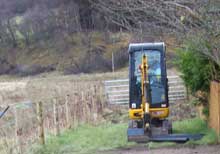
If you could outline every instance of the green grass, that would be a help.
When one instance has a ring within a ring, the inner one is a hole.
[[[199,133],[205,134],[203,138],[201,140],[195,141],[190,141],[185,144],[189,144],[202,145],[212,144],[216,144],[218,140],[218,138],[214,130],[213,130],[209,128],[208,127],[206,122],[198,118],[194,118],[196,119],[182,120],[184,121],[175,122],[173,126],[174,128],[174,133],[190,133],[194,134]]]
[[[98,152],[101,153],[107,150],[119,148],[126,147],[136,144],[127,142],[126,134],[127,124],[103,124],[96,127],[95,126],[85,125],[81,126],[76,129],[68,130],[58,137],[49,137],[47,140],[47,144],[43,147],[36,147],[32,148],[32,153],[37,154],[59,154],[63,153],[68,154],[93,154]],[[200,133],[204,133],[205,135],[201,140],[195,141],[190,141],[186,143],[181,145],[185,146],[192,145],[198,145],[217,144],[217,137],[214,131],[208,128],[206,122],[197,118],[194,119],[186,120],[176,122],[175,121],[173,125],[174,129],[174,133],[193,133],[191,134]],[[176,146],[176,143],[168,142],[157,143],[153,142],[149,142],[147,145],[148,148],[154,148]]]
[[[76,129],[71,130],[67,131],[60,136],[58,137],[50,137],[48,140],[47,144],[43,147],[35,147],[32,151],[32,153],[39,154],[59,154],[63,153],[68,154],[86,154],[95,153],[99,151],[108,150],[117,148],[122,147],[126,147],[130,145],[133,145],[135,143],[128,143],[126,137],[126,133],[127,125],[125,124],[103,124],[103,125],[95,127],[96,126],[91,126],[87,125],[81,126]]]
[[[213,130],[209,128],[208,127],[206,122],[198,118],[193,118],[195,119],[190,119],[179,121],[174,122],[173,125],[173,133],[183,133],[196,134],[200,133],[205,135],[204,136],[201,140],[193,141],[189,141],[182,145],[202,145],[217,144],[218,140],[218,138],[214,130]],[[170,142],[154,143],[156,142],[150,142],[146,145],[148,145],[148,148],[168,147],[177,145],[176,143]]]

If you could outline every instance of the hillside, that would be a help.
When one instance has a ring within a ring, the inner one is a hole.
[[[158,2],[145,0],[116,2],[115,0],[106,1],[96,0],[87,0],[83,1],[75,0],[54,0],[53,2],[49,0],[40,1],[36,0],[28,1],[30,0],[11,0],[10,2],[1,0],[0,7],[0,68],[1,66],[0,74],[8,74],[24,76],[31,75],[35,75],[43,72],[58,71],[65,74],[70,74],[98,72],[104,72],[111,71],[111,67],[112,53],[114,53],[114,58],[116,70],[125,67],[128,60],[127,49],[129,42],[142,42],[165,41],[168,46],[168,60],[173,58],[173,48],[178,47],[185,37],[187,33],[196,32],[208,27],[207,22],[210,28],[210,18],[217,22],[219,12],[218,5],[218,1],[199,0],[187,1],[167,1],[159,0]],[[171,61],[167,63],[171,66]]]
[[[13,49],[9,52],[6,48],[1,48],[0,57],[5,60],[1,62],[2,69],[0,73],[5,74],[3,73],[22,76],[31,75],[35,75],[41,73],[53,71],[57,71],[66,74],[90,73],[95,72],[107,72],[112,71],[112,53],[114,57],[114,65],[116,70],[120,69],[127,66],[128,62],[128,55],[127,50],[130,42],[139,42],[134,40],[135,36],[131,34],[127,33],[113,33],[109,32],[107,36],[105,33],[99,32],[91,32],[89,33],[81,33],[71,36],[73,37],[67,36],[65,38],[56,40],[50,39],[45,42],[34,44],[28,47],[29,48],[25,47]],[[166,42],[168,46],[168,60],[172,60],[174,55],[173,50],[178,44],[173,36],[166,37],[162,38],[158,38],[158,35],[153,37],[146,37],[146,40],[155,40],[162,41],[166,38]],[[170,61],[167,63],[172,65]]]
[[[76,34],[72,36],[68,36],[56,40],[50,39],[45,42],[33,44],[27,48],[27,47],[13,49],[9,52],[4,48],[1,49],[1,58],[7,60],[7,63],[9,63],[12,70],[8,72],[14,74],[19,73],[22,75],[32,75],[43,72],[48,71],[53,71],[55,70],[63,72],[66,74],[73,73],[90,73],[93,71],[107,71],[111,70],[111,61],[112,51],[115,55],[115,64],[118,68],[122,67],[126,65],[128,60],[127,55],[127,47],[129,40],[130,36],[124,33],[119,36],[119,34],[109,34],[108,38],[105,37],[103,33],[97,32],[93,32],[89,33],[84,33]],[[7,64],[2,68],[7,72]],[[120,62],[118,59],[124,60],[125,62]],[[3,66],[6,63],[2,63]]]

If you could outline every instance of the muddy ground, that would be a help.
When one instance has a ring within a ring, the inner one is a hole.
[[[106,152],[104,153],[109,154],[220,154],[220,145],[211,145],[209,146],[200,146],[186,147],[182,147],[176,146],[178,147],[165,148],[151,149],[147,149],[147,147],[142,146],[138,146],[127,148],[119,149]]]

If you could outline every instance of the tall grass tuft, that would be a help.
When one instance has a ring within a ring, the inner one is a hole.
[[[32,149],[32,153],[37,154],[59,154],[63,153],[74,154],[85,154],[96,153],[97,151],[101,151],[124,147],[134,144],[135,143],[128,143],[126,137],[126,133],[127,125],[125,124],[104,124],[102,125],[97,127],[88,125],[84,125],[79,127],[78,128],[67,131],[60,136],[58,137],[50,137],[45,147],[34,147],[34,149]]]
[[[209,128],[208,127],[206,122],[198,118],[193,118],[195,119],[189,119],[181,121],[178,121],[173,124],[174,132],[175,133],[188,133],[195,134],[199,133],[204,134],[204,136],[201,140],[195,141],[190,141],[185,144],[189,144],[203,145],[212,144],[216,144],[218,142],[218,138],[214,130],[213,130]]]

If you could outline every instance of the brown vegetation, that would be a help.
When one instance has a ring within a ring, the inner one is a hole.
[[[54,0],[53,2],[49,0],[40,1],[32,0],[10,0],[12,1],[1,0],[0,7],[0,55],[2,58],[0,65],[3,69],[1,70],[0,74],[17,74],[23,76],[56,70],[66,73],[78,73],[83,72],[89,73],[95,71],[111,71],[111,53],[114,51],[116,59],[116,69],[122,67],[127,64],[121,62],[127,60],[127,47],[129,42],[136,42],[164,40],[164,36],[175,34],[177,38],[182,38],[186,32],[197,29],[202,29],[207,26],[207,20],[214,15],[218,15],[217,1],[201,0],[184,1],[180,0],[176,1],[172,0],[168,1],[161,0],[157,1],[152,0],[122,1],[110,0],[106,1],[96,0],[87,0],[83,1],[75,0]]]
[[[98,121],[99,123],[104,120],[102,116],[103,110],[106,106],[103,83],[102,82],[105,77],[111,79],[117,76],[124,77],[122,76],[127,76],[127,73],[116,73],[114,74],[96,74],[88,76],[68,76],[48,78],[36,78],[31,80],[25,79],[15,82],[2,82],[0,91],[4,105],[10,105],[10,109],[0,122],[0,137],[1,135],[0,145],[1,153],[19,153],[19,151],[24,154],[28,146],[38,141],[39,135],[38,129],[39,125],[37,118],[37,111],[36,107],[39,102],[43,102],[43,112],[44,128],[46,136],[50,134],[56,134],[64,129],[71,127],[73,128],[84,123],[89,123],[95,125]],[[54,111],[54,104],[56,108],[56,114]]]

